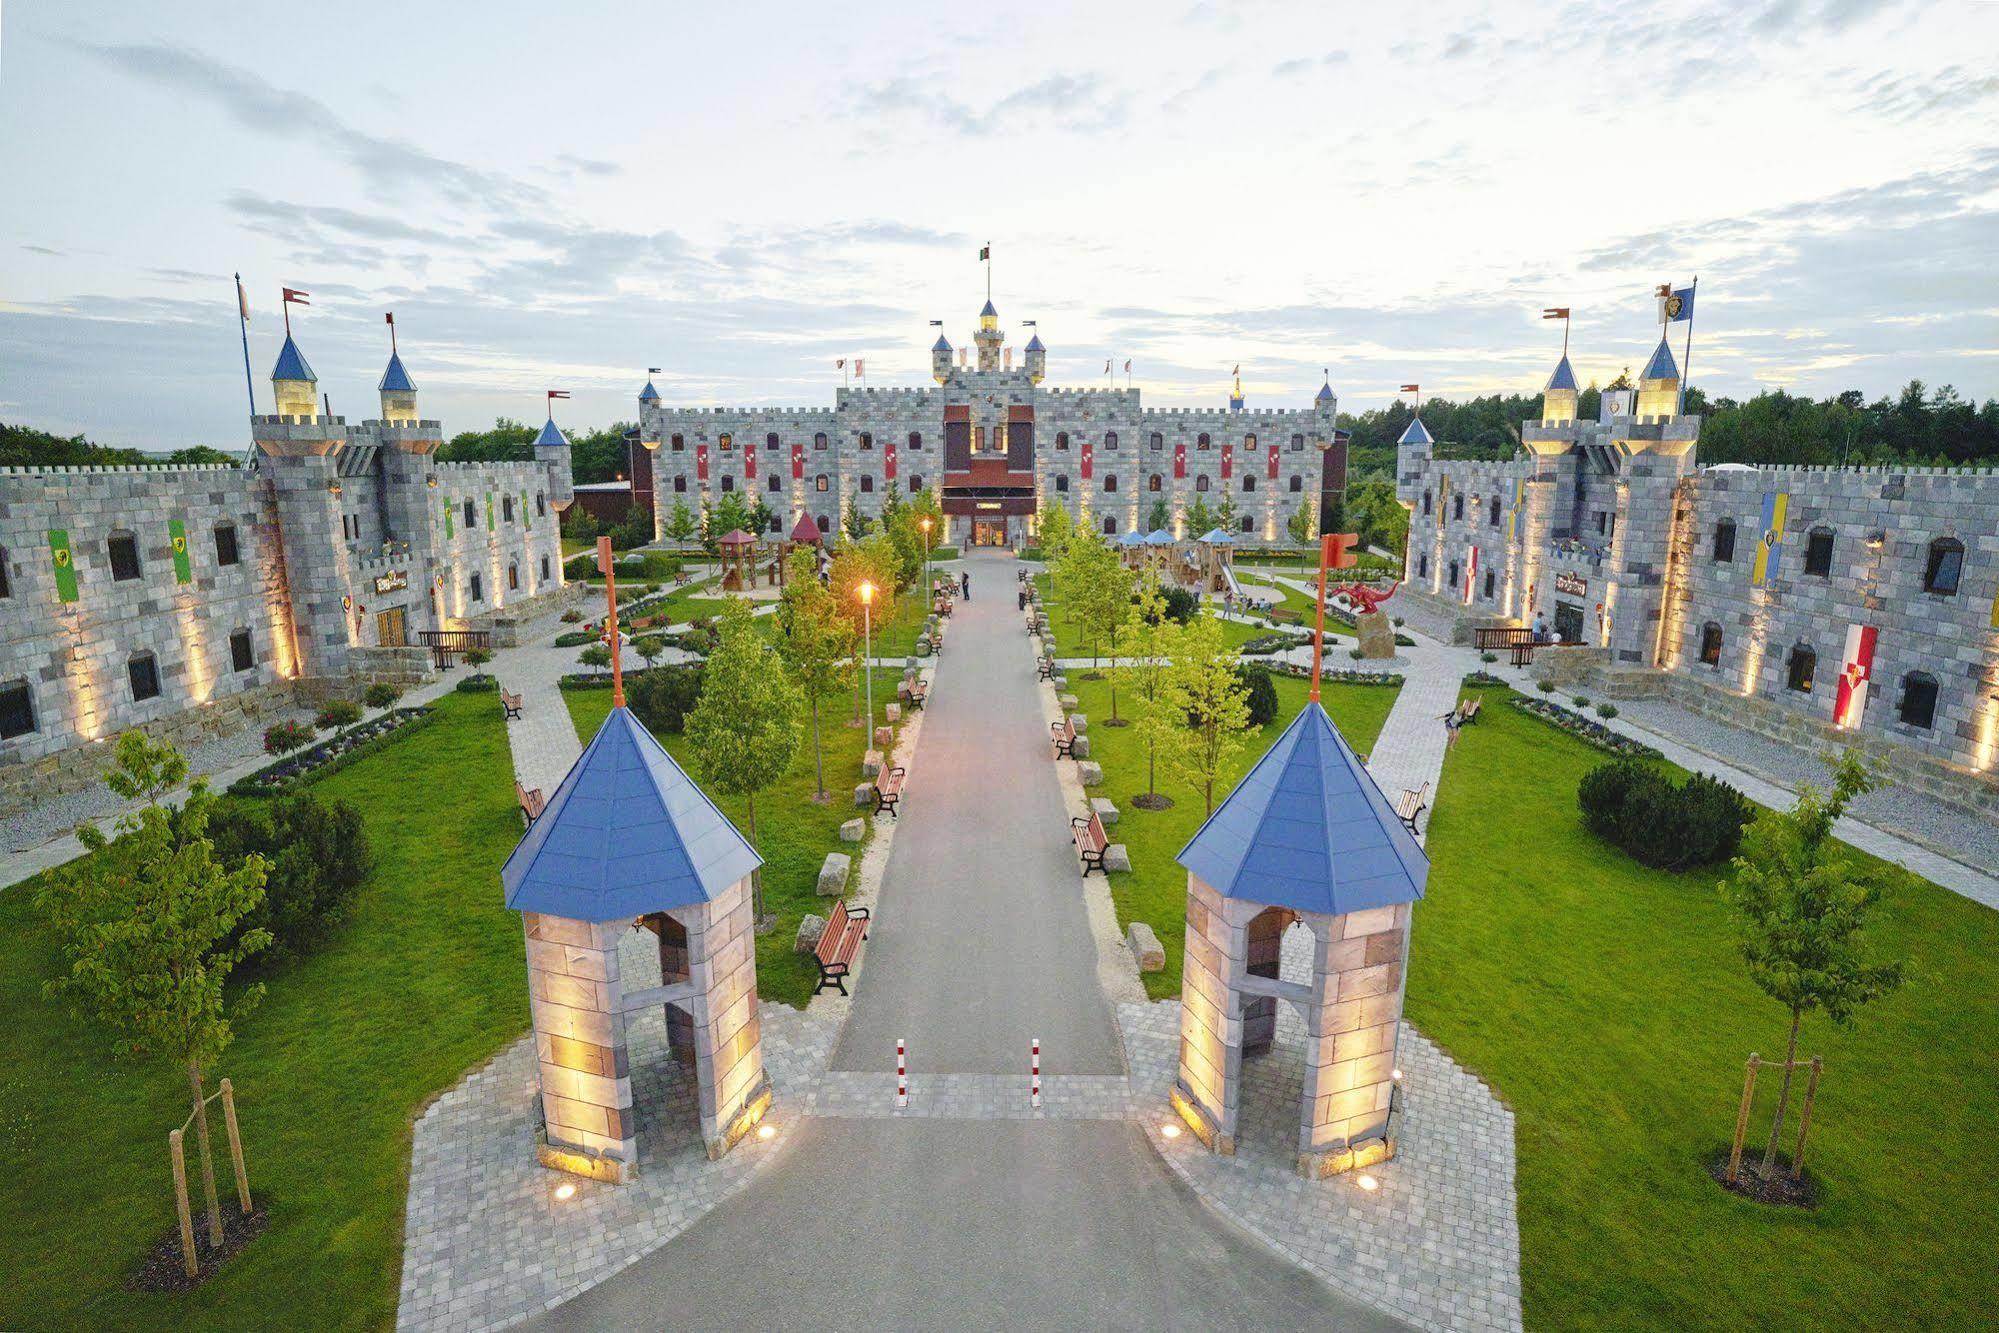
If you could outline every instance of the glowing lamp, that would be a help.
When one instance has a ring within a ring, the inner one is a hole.
[[[1371,1174],[1361,1174],[1356,1180],[1357,1187],[1366,1192],[1375,1192],[1379,1187],[1379,1180]]]
[[[870,581],[864,581],[858,585],[857,593],[863,605],[870,605],[875,588]]]
[[[1168,1124],[1163,1126],[1161,1130],[1162,1136],[1168,1139],[1176,1139],[1181,1133],[1180,1127],[1176,1124]]]
[[[659,449],[661,442],[658,438],[641,439],[642,446],[649,451],[656,451]]]
[[[776,1131],[773,1125],[766,1123],[759,1126],[757,1133],[758,1138],[766,1141],[774,1137]]]
[[[932,521],[927,515],[920,520],[920,528],[927,534],[930,530],[932,526]]]
[[[1403,1072],[1399,1067],[1392,1070],[1392,1079],[1397,1082],[1400,1082],[1403,1076]]]
[[[557,1187],[553,1193],[556,1200],[565,1202],[573,1198],[576,1193],[576,1186],[569,1182],[564,1182]]]

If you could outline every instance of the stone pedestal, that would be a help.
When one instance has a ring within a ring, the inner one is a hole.
[[[1357,618],[1357,631],[1361,660],[1375,660],[1392,658],[1395,654],[1394,629],[1390,618],[1385,612],[1375,611],[1361,614]]]

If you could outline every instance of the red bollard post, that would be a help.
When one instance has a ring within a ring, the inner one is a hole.
[[[1042,1105],[1040,1062],[1040,1044],[1038,1039],[1033,1039],[1031,1051],[1031,1077],[1030,1100],[1032,1109],[1040,1109]]]
[[[897,1043],[897,1109],[906,1109],[908,1102],[906,1071],[905,1042],[899,1039]]]

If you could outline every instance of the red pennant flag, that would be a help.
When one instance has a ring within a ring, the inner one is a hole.
[[[1416,393],[1420,391],[1420,386],[1416,384],[1411,383],[1400,385],[1400,392],[1405,393]]]
[[[567,391],[547,390],[547,399],[551,401],[558,399],[568,399],[572,395]]]
[[[1542,319],[1568,319],[1570,315],[1570,308],[1564,307],[1552,307],[1543,309]]]
[[[292,304],[309,305],[307,298],[310,294],[305,291],[286,287],[282,289],[282,301],[286,304]]]

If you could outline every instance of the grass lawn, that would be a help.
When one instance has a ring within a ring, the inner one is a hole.
[[[1113,840],[1128,845],[1134,870],[1109,876],[1121,929],[1135,919],[1149,923],[1158,935],[1166,953],[1166,970],[1143,976],[1150,997],[1157,999],[1179,994],[1185,925],[1186,872],[1172,859],[1207,817],[1200,789],[1159,768],[1159,790],[1176,801],[1171,810],[1144,811],[1132,804],[1132,797],[1146,791],[1146,756],[1133,728],[1105,727],[1109,714],[1109,681],[1083,681],[1079,670],[1068,676],[1081,710],[1090,718],[1091,758],[1103,765],[1107,782],[1091,793],[1107,795],[1119,806],[1120,822],[1110,830]],[[1365,754],[1371,747],[1399,691],[1391,686],[1327,685],[1321,694],[1325,708],[1351,746]],[[1215,785],[1217,806],[1304,705],[1308,687],[1303,679],[1275,676],[1280,715],[1270,724],[1249,736],[1230,773]]]
[[[1904,989],[1862,1010],[1853,1032],[1808,1017],[1799,1050],[1826,1058],[1806,1161],[1825,1186],[1817,1211],[1771,1212],[1720,1191],[1702,1165],[1731,1135],[1747,1055],[1782,1056],[1787,1015],[1748,981],[1717,886],[1721,868],[1675,874],[1645,869],[1582,828],[1574,795],[1579,778],[1605,756],[1507,705],[1497,689],[1450,756],[1429,833],[1432,874],[1414,923],[1408,1017],[1488,1082],[1517,1112],[1524,1316],[1529,1328],[1684,1328],[1771,1322],[1796,1327],[1990,1327],[1999,1275],[1992,1244],[1999,1207],[1999,1066],[1992,997],[1999,994],[1999,915],[1927,882],[1906,880],[1870,858],[1858,858],[1889,884],[1869,932],[1877,956],[1909,961]],[[1777,1076],[1764,1072],[1749,1142],[1760,1149],[1774,1105]]]
[[[757,799],[758,842],[764,858],[763,887],[766,910],[776,914],[776,928],[757,939],[758,992],[766,999],[800,1007],[808,1001],[819,974],[811,958],[792,952],[799,922],[809,912],[824,916],[829,902],[816,893],[818,869],[830,850],[853,854],[856,868],[865,845],[839,842],[838,825],[862,812],[852,804],[852,789],[859,780],[866,732],[849,724],[854,712],[852,697],[822,700],[821,736],[829,801],[823,805],[813,803],[814,767],[809,728],[788,776]],[[610,691],[603,689],[565,690],[565,699],[580,737],[586,745],[610,711]],[[887,704],[895,702],[900,670],[875,669],[872,695],[877,722]],[[669,753],[698,783],[701,774],[683,735],[658,736]],[[711,793],[720,808],[747,834],[745,800]]]
[[[322,950],[269,978],[265,1000],[240,1025],[218,1071],[235,1081],[253,1193],[271,1212],[271,1226],[216,1277],[188,1296],[141,1295],[123,1289],[127,1273],[174,1221],[165,1137],[187,1115],[185,1076],[156,1062],[112,1060],[108,1035],[41,997],[41,983],[61,968],[34,907],[32,882],[0,893],[0,1007],[10,1016],[0,1033],[1,1215],[9,1219],[7,1257],[0,1284],[0,1327],[243,1328],[389,1328],[396,1314],[411,1123],[423,1104],[527,1028],[528,1014],[520,920],[503,906],[497,870],[519,836],[505,728],[489,696],[444,696],[438,721],[316,784],[317,795],[351,800],[363,810],[378,863],[346,922]],[[216,1116],[219,1187],[233,1209],[226,1148]]]
[[[1055,655],[1059,658],[1090,658],[1093,654],[1093,647],[1075,621],[1067,614],[1054,593],[1052,576],[1040,573],[1033,578],[1045,605],[1056,644]],[[1224,646],[1238,647],[1273,631],[1268,627],[1225,620],[1221,622]],[[1097,647],[1097,652],[1106,657],[1110,655],[1111,645],[1107,641]],[[1332,637],[1332,627],[1328,626],[1328,636]]]

